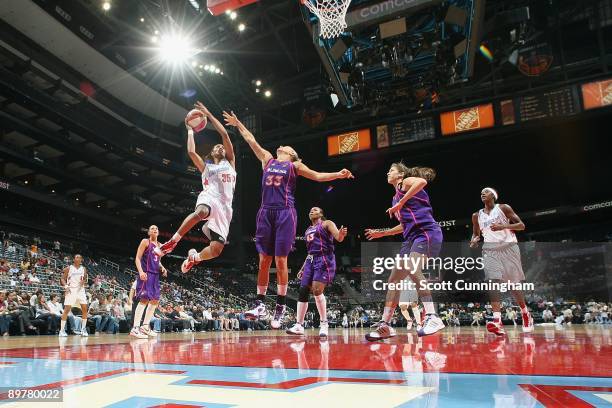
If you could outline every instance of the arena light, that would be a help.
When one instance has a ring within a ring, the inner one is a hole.
[[[142,23],[146,22],[145,21],[145,20],[142,16],[140,19],[141,24]]]
[[[183,62],[194,55],[194,51],[186,37],[176,34],[162,36],[159,49],[159,55],[162,60],[171,63],[178,64]]]
[[[256,80],[255,83],[256,86],[258,87],[262,85],[262,81],[260,80]]]
[[[209,65],[205,65],[204,68],[207,72],[208,71],[210,70],[210,66]]]
[[[152,36],[151,38],[151,42],[154,44],[156,44],[158,41],[158,37],[156,36]]]
[[[107,1],[105,1],[102,5],[103,10],[106,11],[110,10],[111,6],[111,3]]]
[[[225,12],[225,14],[229,16],[230,15],[232,11],[229,9],[228,8]]]
[[[235,20],[237,17],[237,13],[235,12],[231,12],[230,14],[230,18],[231,20]]]
[[[245,30],[246,28],[245,24],[241,23],[238,26],[238,30],[241,32]]]
[[[266,90],[264,93],[265,97],[269,98],[273,95],[272,94],[270,90]]]
[[[196,61],[192,61],[191,64],[191,66],[195,68],[197,66],[197,62]]]

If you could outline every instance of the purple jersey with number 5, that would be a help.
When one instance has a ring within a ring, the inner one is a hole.
[[[317,224],[309,227],[305,233],[305,237],[308,254],[315,255],[319,255],[333,253],[334,249],[334,239],[331,233],[327,229],[323,227],[323,222],[318,222]]]
[[[261,208],[293,208],[295,200],[294,196],[296,185],[296,180],[297,176],[295,168],[292,162],[282,162],[272,158],[266,165],[263,172],[262,181],[262,199]]]

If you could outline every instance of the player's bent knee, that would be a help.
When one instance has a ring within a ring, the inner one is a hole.
[[[208,207],[202,205],[197,207],[193,214],[201,220],[207,219],[209,215],[209,211]]]

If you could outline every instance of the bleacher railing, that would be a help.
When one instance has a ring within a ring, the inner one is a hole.
[[[104,265],[118,271],[120,270],[120,268],[118,264],[109,260],[105,258],[101,258],[100,260],[100,264]]]

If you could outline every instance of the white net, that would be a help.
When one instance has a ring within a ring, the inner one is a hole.
[[[351,0],[306,0],[304,4],[312,13],[316,15],[319,21],[320,31],[320,37],[327,39],[338,37],[344,30],[347,26],[345,18]]]

